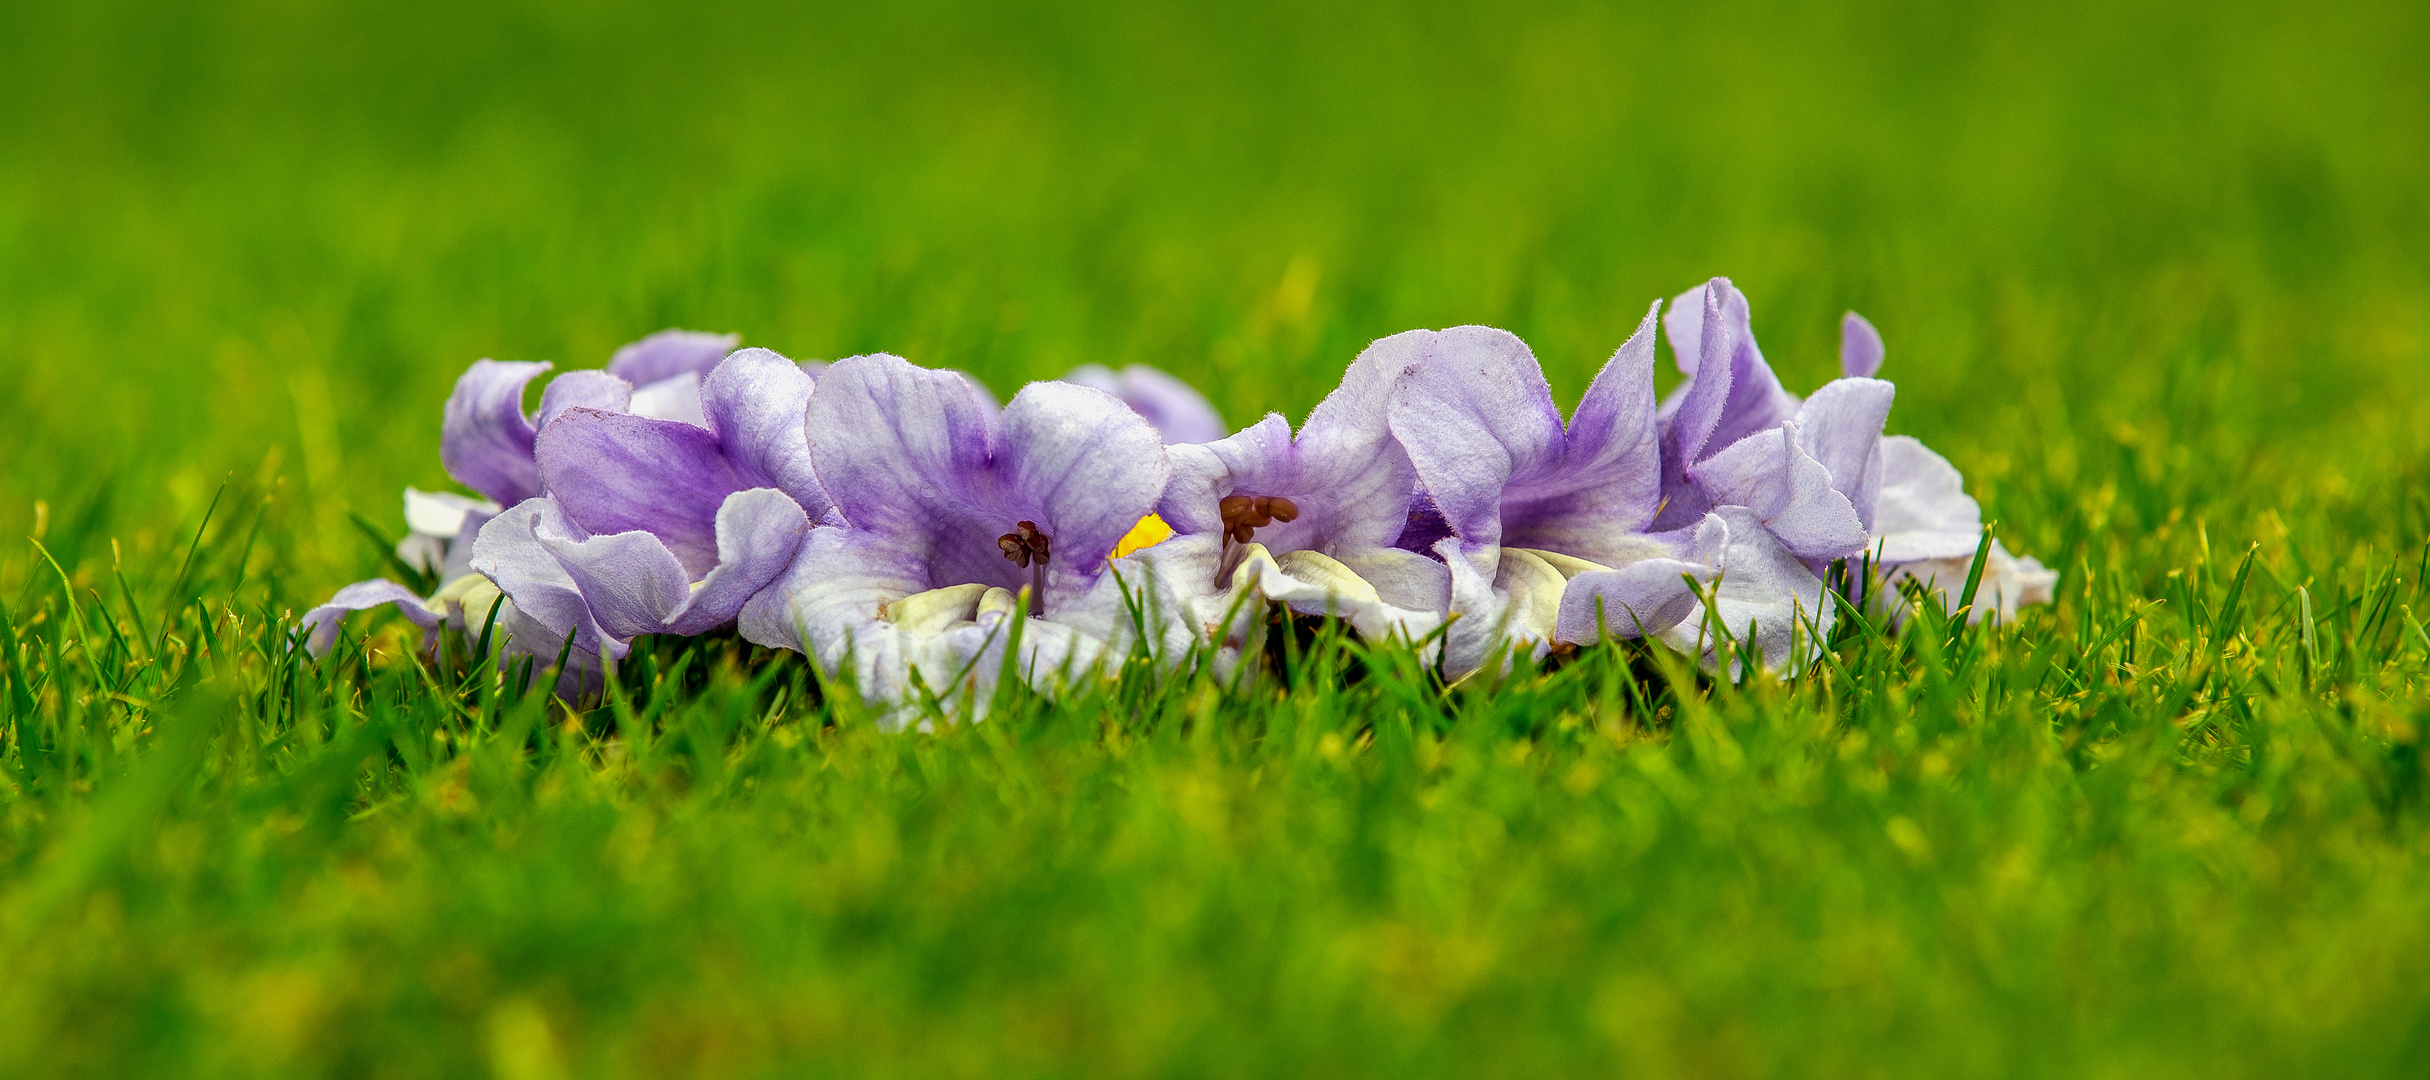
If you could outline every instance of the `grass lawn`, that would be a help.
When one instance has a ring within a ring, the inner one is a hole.
[[[2430,819],[2421,749],[2430,687],[2430,9],[2416,3],[1689,5],[943,5],[315,4],[153,0],[0,9],[0,1076],[2075,1076],[2418,1076],[2430,1071]],[[1016,699],[983,725],[890,735],[791,658],[719,639],[645,641],[611,705],[586,715],[492,691],[450,655],[425,666],[395,617],[317,666],[282,645],[292,617],[342,583],[379,574],[405,484],[440,490],[439,404],[478,356],[597,367],[616,345],[670,324],[725,331],[806,359],[882,350],[978,373],[1002,393],[1085,362],[1158,364],[1203,386],[1234,423],[1311,408],[1367,340],[1407,328],[1488,322],[1527,338],[1567,404],[1654,300],[1721,273],[1749,292],[1766,352],[1794,390],[1835,374],[1838,314],[1854,307],[1883,328],[1900,399],[1889,423],[1949,456],[2011,547],[2061,571],[2058,599],[2006,627],[1850,625],[1827,661],[1794,676],[1717,684],[1645,648],[1587,648],[1554,670],[1442,689],[1405,655],[1313,632],[1253,688],[1140,673],[1056,704]]]

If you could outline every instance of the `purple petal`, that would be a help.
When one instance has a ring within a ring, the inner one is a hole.
[[[660,540],[643,531],[582,539],[541,534],[541,541],[575,582],[604,632],[621,640],[653,633],[699,634],[733,620],[752,597],[788,570],[810,525],[800,506],[782,492],[761,488],[730,495],[718,514],[719,563],[695,589],[682,565]]]
[[[1707,454],[1753,433],[1776,426],[1794,415],[1799,400],[1785,391],[1761,354],[1752,330],[1750,310],[1745,296],[1722,278],[1714,286],[1723,296],[1723,309],[1731,327],[1729,346],[1730,390],[1717,423],[1704,449]]]
[[[1639,534],[1651,523],[1660,499],[1661,466],[1652,378],[1656,331],[1655,311],[1649,310],[1635,334],[1619,349],[1590,386],[1566,430],[1565,447],[1557,465],[1514,478],[1502,498],[1503,544],[1551,550],[1597,562],[1615,563],[1633,555]]]
[[[632,386],[620,378],[600,371],[575,371],[555,378],[544,388],[537,425],[544,429],[551,420],[569,408],[580,407],[612,412],[628,411],[634,395]]]
[[[1438,333],[1421,362],[1402,379],[1391,408],[1391,428],[1410,456],[1420,480],[1451,527],[1469,545],[1492,545],[1502,540],[1501,502],[1511,479],[1540,470],[1559,458],[1565,440],[1561,419],[1536,359],[1515,335],[1485,327],[1460,327]]]
[[[582,539],[541,534],[539,540],[572,580],[603,633],[621,641],[660,631],[671,617],[681,612],[690,595],[689,578],[684,568],[660,540],[646,532],[634,531]]]
[[[743,608],[737,626],[744,639],[770,647],[795,649],[832,665],[857,628],[878,620],[889,602],[930,589],[930,573],[917,552],[907,551],[882,534],[868,529],[822,528],[809,530],[789,568],[773,584],[759,591]]]
[[[576,408],[555,419],[538,439],[538,458],[550,491],[564,515],[590,533],[605,535],[639,530],[655,534],[696,577],[716,564],[715,519],[727,495],[750,486],[737,475],[713,432],[681,422]]]
[[[739,343],[739,335],[668,329],[656,333],[617,349],[605,371],[639,387],[683,374],[705,375]]]
[[[499,588],[528,622],[520,644],[534,655],[553,656],[570,632],[578,649],[620,658],[627,650],[622,642],[610,639],[599,627],[576,584],[542,543],[540,537],[581,539],[580,527],[565,519],[552,499],[540,498],[516,505],[485,525],[475,542],[471,566]]]
[[[1390,548],[1344,554],[1339,561],[1374,587],[1385,603],[1404,610],[1440,613],[1446,611],[1450,603],[1451,575],[1446,563],[1420,553]]]
[[[1697,465],[1694,478],[1710,503],[1718,507],[1745,507],[1770,530],[1788,550],[1803,558],[1829,559],[1857,554],[1864,548],[1869,534],[1847,497],[1831,487],[1831,472],[1806,453],[1799,440],[1799,424],[1792,422],[1777,429],[1750,435]]]
[[[720,563],[699,585],[678,617],[664,623],[663,632],[689,635],[703,633],[736,619],[751,599],[787,573],[811,528],[811,520],[798,502],[785,492],[763,488],[735,493],[726,500],[717,518]]]
[[[1129,365],[1118,374],[1101,365],[1085,365],[1066,375],[1063,380],[1107,392],[1123,401],[1155,427],[1168,444],[1177,445],[1210,442],[1224,438],[1229,430],[1207,399],[1187,383],[1159,369],[1145,365]]]
[[[301,620],[299,629],[304,638],[306,651],[316,659],[326,654],[336,641],[344,617],[350,613],[392,604],[410,621],[426,631],[436,630],[441,618],[422,606],[422,598],[402,585],[383,579],[374,579],[351,584],[340,589],[327,601],[307,612]]]
[[[1699,600],[1687,581],[1710,582],[1718,572],[1706,564],[1671,558],[1650,558],[1613,570],[1585,572],[1571,579],[1562,597],[1555,640],[1579,645],[1596,642],[1604,637],[1627,638],[1655,635],[1675,627],[1695,610]]]
[[[1067,383],[1032,383],[1015,396],[1000,418],[995,455],[1008,511],[1036,510],[1036,519],[1053,539],[1053,564],[1067,571],[1094,575],[1123,536],[1156,507],[1171,473],[1163,440],[1147,422],[1119,400],[1102,392]]]
[[[957,514],[964,502],[953,490],[988,468],[992,446],[988,412],[969,382],[956,373],[921,368],[892,355],[876,354],[838,360],[820,378],[806,410],[806,430],[818,482],[845,522],[858,527],[915,529]]]
[[[1851,310],[1843,316],[1841,331],[1841,364],[1844,377],[1871,378],[1878,372],[1884,360],[1885,350],[1882,338],[1870,322]]]
[[[451,477],[502,505],[512,505],[541,493],[540,473],[533,459],[535,430],[522,411],[522,399],[526,385],[552,366],[544,362],[502,362],[486,359],[475,362],[459,379],[445,407],[442,432],[441,460]]]
[[[1701,457],[1719,423],[1730,394],[1729,362],[1733,329],[1725,304],[1728,280],[1718,278],[1675,299],[1667,324],[1680,368],[1688,373],[1691,380],[1664,404],[1660,435],[1662,457],[1664,509],[1655,522],[1657,528],[1672,529],[1691,525],[1702,517],[1708,504],[1700,491],[1688,479],[1688,471]],[[1681,313],[1700,309],[1700,319],[1683,318]],[[1697,328],[1693,335],[1681,332],[1689,324]]]
[[[813,393],[813,380],[788,359],[766,349],[748,349],[732,354],[710,375],[703,392],[705,414],[738,478],[747,487],[772,487],[788,495],[814,519],[825,512],[829,503],[816,478],[805,428],[808,403]]]
[[[1884,464],[1880,452],[1881,433],[1895,395],[1895,387],[1889,382],[1866,378],[1841,378],[1822,386],[1802,406],[1798,414],[1801,448],[1831,473],[1831,486],[1845,495],[1868,530],[1872,528],[1877,495],[1882,483]]]

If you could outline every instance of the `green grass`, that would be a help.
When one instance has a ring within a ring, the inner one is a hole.
[[[2423,805],[2430,460],[2430,19],[2418,5],[1587,6],[1310,10],[1308,5],[663,10],[612,5],[151,4],[0,12],[0,683],[0,1075],[737,1076],[1414,1075],[2414,1076],[2430,1066],[2430,810]],[[1884,329],[1901,398],[1890,422],[1958,463],[2009,545],[2063,571],[2059,600],[2001,631],[1853,632],[1812,672],[1732,688],[1636,650],[1589,649],[1555,672],[1444,693],[1398,658],[1318,634],[1250,692],[1132,674],[1100,696],[1012,703],[979,727],[890,736],[791,661],[719,641],[649,643],[613,706],[582,717],[491,690],[462,660],[418,667],[393,619],[316,668],[280,648],[281,619],[382,565],[348,512],[396,529],[401,486],[438,487],[438,402],[476,356],[596,366],[616,344],[669,324],[730,331],[803,358],[884,349],[1014,386],[1085,361],[1158,363],[1204,385],[1233,420],[1310,407],[1367,339],[1411,327],[1485,321],[1521,333],[1572,397],[1655,298],[1721,272],[1749,291],[1766,351],[1794,389],[1833,372],[1837,313],[1854,306]]]

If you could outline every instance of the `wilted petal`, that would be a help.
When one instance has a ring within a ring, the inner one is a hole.
[[[557,416],[569,408],[580,407],[614,412],[630,410],[634,395],[632,387],[621,378],[599,371],[576,371],[554,378],[544,389],[537,425],[543,429]]]
[[[739,343],[739,335],[668,329],[650,335],[620,348],[613,355],[605,371],[638,387],[685,374],[704,376]]]
[[[1831,473],[1805,451],[1799,439],[1800,425],[1792,420],[1777,429],[1750,435],[1699,464],[1693,476],[1711,506],[1747,509],[1800,558],[1831,559],[1858,553],[1864,547],[1869,535],[1848,498],[1833,488]]]
[[[512,505],[541,493],[540,475],[533,458],[535,430],[522,411],[522,399],[526,385],[552,366],[544,362],[502,362],[486,359],[475,362],[459,379],[444,409],[441,451],[442,463],[453,479],[503,505]]]
[[[1472,546],[1497,544],[1502,540],[1502,499],[1513,478],[1533,473],[1559,460],[1564,444],[1563,426],[1538,363],[1522,341],[1505,331],[1468,325],[1437,333],[1422,361],[1404,376],[1392,406],[1392,427],[1440,512],[1460,538]]]
[[[1885,467],[1881,452],[1882,430],[1896,393],[1893,383],[1867,378],[1842,378],[1826,384],[1805,401],[1798,412],[1799,440],[1804,451],[1831,473],[1831,486],[1845,495],[1867,529],[1871,530]]]
[[[1941,559],[1970,559],[1980,540],[1982,522],[1979,504],[1964,492],[1962,476],[1946,459],[1909,436],[1889,436],[1880,440],[1885,478],[1876,500],[1874,558],[1879,563],[1892,564]]]
[[[1721,507],[1711,515],[1727,526],[1725,535],[1699,528],[1699,548],[1691,560],[1721,567],[1722,573],[1713,591],[1721,625],[1738,641],[1752,637],[1767,667],[1780,667],[1818,654],[1821,644],[1815,634],[1827,635],[1834,621],[1834,610],[1824,595],[1823,584],[1747,507]],[[1704,604],[1698,603],[1681,622],[1659,635],[1660,640],[1682,652],[1698,657],[1709,670],[1719,663]],[[1796,656],[1791,643],[1803,640],[1804,656]],[[1714,551],[1713,537],[1727,535]],[[1738,669],[1733,659],[1730,670],[1734,677]]]
[[[301,620],[299,629],[308,653],[316,659],[326,654],[336,640],[346,614],[392,604],[409,620],[426,631],[436,631],[441,616],[424,606],[422,597],[402,585],[383,579],[375,579],[351,584],[340,589],[327,601],[307,612]]]
[[[564,514],[588,533],[608,535],[639,530],[655,534],[695,577],[706,573],[716,562],[715,516],[728,494],[750,487],[736,471],[713,432],[680,422],[576,408],[560,416],[539,436],[537,454],[551,494]]]
[[[1883,339],[1871,323],[1851,310],[1843,316],[1841,331],[1841,364],[1844,377],[1871,378],[1878,372],[1884,360],[1885,350]]]
[[[561,514],[552,499],[531,499],[507,510],[482,529],[474,545],[472,568],[487,578],[511,600],[517,612],[531,621],[519,644],[534,655],[552,656],[570,633],[578,649],[617,658],[625,654],[625,645],[610,638],[598,625],[573,578],[567,574],[539,537],[544,533],[554,538],[581,538],[584,533]]]
[[[817,481],[804,424],[815,382],[791,361],[767,349],[747,349],[735,353],[714,369],[703,391],[705,413],[741,483],[751,487],[772,487],[792,497],[814,520],[825,512],[828,502]]]

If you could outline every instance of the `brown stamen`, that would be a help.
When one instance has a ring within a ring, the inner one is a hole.
[[[999,536],[998,546],[1008,560],[1031,572],[1029,612],[1032,616],[1043,615],[1044,571],[1051,557],[1051,538],[1039,530],[1035,522],[1024,519],[1016,523],[1015,531]]]
[[[1217,588],[1228,588],[1232,574],[1244,553],[1243,546],[1251,542],[1257,529],[1281,522],[1286,523],[1296,520],[1300,512],[1295,503],[1285,497],[1234,495],[1219,500],[1224,539],[1216,580]]]

